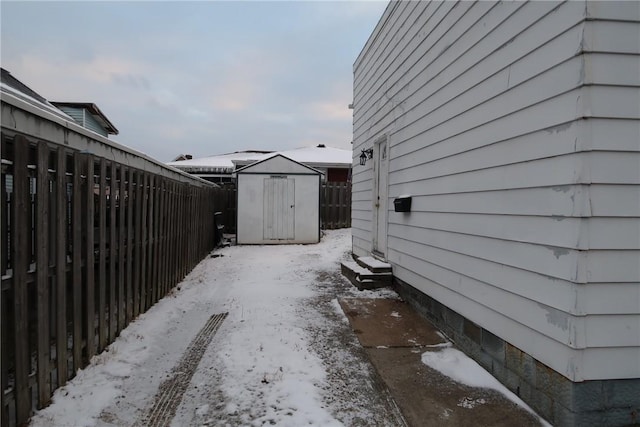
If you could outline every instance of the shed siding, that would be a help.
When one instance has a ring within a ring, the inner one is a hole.
[[[316,170],[281,155],[276,155],[240,169],[237,173],[237,244],[268,244],[317,243],[320,239],[320,191],[321,173]]]
[[[292,198],[295,202],[295,206],[293,222],[293,239],[273,240],[265,230],[265,216],[270,213],[263,211],[265,204],[265,180],[269,180],[269,175],[248,173],[238,174],[237,239],[238,244],[279,244],[302,243],[317,243],[320,239],[319,199],[320,175],[292,175],[289,181],[296,181],[290,187],[293,192]],[[285,224],[277,223],[281,227],[285,227]]]
[[[392,207],[394,198],[404,194],[413,195],[411,214],[388,212],[388,256],[396,276],[541,361],[573,381],[638,377],[640,346],[640,266],[640,41],[640,5],[636,2],[607,3],[579,2],[391,2],[354,66],[354,158],[385,133],[389,139],[388,206]],[[372,162],[353,168],[352,225],[354,255],[367,255],[372,250]]]

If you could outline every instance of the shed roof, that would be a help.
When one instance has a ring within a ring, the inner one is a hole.
[[[322,175],[322,172],[318,170],[287,157],[281,154],[277,153],[267,158],[250,164],[241,168],[236,171],[237,174],[252,173],[298,174],[311,175]]]

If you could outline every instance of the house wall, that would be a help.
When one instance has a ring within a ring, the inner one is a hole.
[[[328,168],[326,177],[327,175],[326,181],[331,182],[349,182],[350,169],[346,168]]]
[[[640,83],[640,4],[636,2],[574,2],[391,2],[354,65],[354,156],[385,134],[389,142],[388,206],[392,209],[394,196],[413,195],[412,213],[388,212],[386,256],[396,277],[572,381],[640,378]],[[371,252],[373,161],[353,168],[353,254],[360,256]]]
[[[84,113],[85,119],[84,126],[89,129],[103,136],[108,137],[108,133],[105,129],[95,118],[92,114],[85,110]]]
[[[108,133],[100,124],[89,112],[82,108],[76,108],[64,106],[60,107],[60,111],[61,110],[74,119],[75,122],[84,127],[105,137],[108,137]]]

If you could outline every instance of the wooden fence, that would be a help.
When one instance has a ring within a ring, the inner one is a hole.
[[[220,221],[224,226],[224,232],[235,234],[236,232],[236,203],[237,191],[234,183],[223,183],[215,190],[215,194],[217,202],[217,208],[221,215]]]
[[[12,117],[13,128],[2,127],[1,222],[1,384],[2,410],[0,422],[1,426],[16,426],[26,422],[35,408],[47,406],[54,390],[63,385],[96,354],[105,349],[131,321],[165,295],[214,247],[214,227],[213,214],[217,207],[215,186],[169,169],[128,152],[121,153],[122,161],[73,149],[73,137],[87,146],[107,146],[103,152],[117,152],[116,147],[79,133],[72,135],[55,123],[44,121],[38,124],[40,136],[18,130],[22,117],[26,126],[43,119],[3,103],[3,118]],[[44,128],[51,128],[51,140],[42,137]],[[57,142],[64,136],[66,144]]]
[[[351,227],[351,183],[347,182],[329,182],[323,184],[321,188],[321,229],[332,229],[347,228]]]

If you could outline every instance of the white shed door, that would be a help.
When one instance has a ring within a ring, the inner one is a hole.
[[[264,240],[294,240],[295,201],[295,180],[286,176],[273,176],[264,179],[263,226],[263,234]]]

